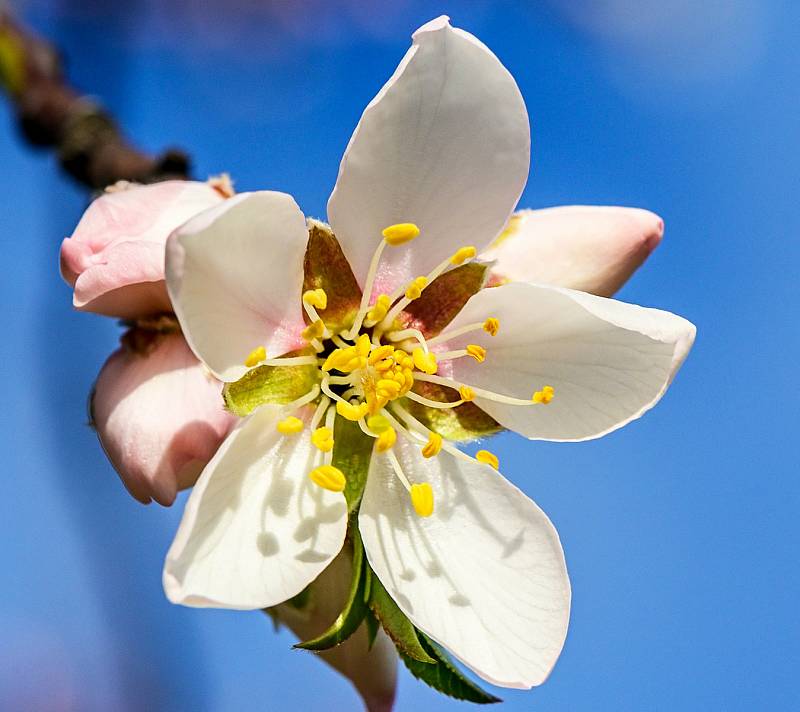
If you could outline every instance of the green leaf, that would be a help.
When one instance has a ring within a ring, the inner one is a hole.
[[[369,604],[370,608],[398,649],[401,654],[423,665],[436,663],[435,659],[428,654],[420,642],[415,627],[400,609],[385,589],[377,577],[371,571],[370,594]]]
[[[374,439],[365,435],[356,423],[337,415],[334,425],[334,445],[332,461],[333,466],[339,468],[346,478],[344,493],[348,506],[348,510],[352,515],[357,509],[362,497],[368,474]],[[358,529],[356,524],[352,529]]]
[[[420,644],[430,656],[435,659],[435,665],[427,664],[401,653],[404,664],[415,677],[440,692],[453,698],[480,704],[489,704],[501,702],[501,699],[487,692],[465,676],[453,663],[451,659],[443,650],[420,631],[417,631]]]
[[[227,410],[240,417],[244,417],[260,406],[267,403],[282,404],[289,403],[308,392],[315,382],[317,371],[315,366],[265,366],[250,369],[239,381],[223,385],[223,396]]]
[[[350,590],[346,603],[342,611],[331,626],[324,632],[315,638],[295,645],[294,647],[307,650],[320,651],[336,646],[343,642],[357,630],[368,611],[364,598],[364,590],[366,583],[366,571],[367,567],[364,560],[364,549],[357,526],[351,526],[350,531],[353,546],[352,575]]]

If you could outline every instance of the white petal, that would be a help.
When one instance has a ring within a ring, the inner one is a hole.
[[[492,275],[505,280],[534,282],[570,288],[604,296],[611,296],[623,285],[659,244],[663,235],[663,221],[655,214],[644,209],[600,206],[567,206],[538,210],[525,210],[515,213],[507,230],[481,258],[493,262]]]
[[[481,290],[469,301],[447,330],[491,317],[499,318],[499,332],[494,338],[482,331],[451,339],[445,348],[453,350],[473,341],[487,348],[486,361],[479,364],[467,356],[442,365],[440,373],[452,368],[452,376],[461,382],[515,398],[528,399],[546,384],[555,387],[555,397],[549,405],[508,405],[477,397],[475,403],[506,427],[533,439],[568,441],[596,438],[620,427],[643,414],[661,398],[690,349],[695,337],[695,327],[683,318],[661,310],[646,308],[566,289],[521,283]]]
[[[527,688],[544,682],[563,647],[569,619],[570,587],[561,546],[554,527],[539,507],[489,466],[444,452],[428,461],[422,458],[418,447],[401,437],[395,449],[407,476],[413,481],[429,481],[434,492],[434,512],[428,519],[416,516],[406,491],[392,471],[386,455],[374,455],[358,522],[371,568],[410,620],[484,679],[503,687]]]
[[[516,83],[496,57],[472,35],[450,26],[445,16],[424,25],[413,36],[412,46],[389,81],[367,107],[344,154],[337,182],[328,204],[329,220],[356,275],[363,282],[370,259],[386,225],[411,221],[421,228],[420,236],[407,246],[388,249],[384,254],[378,288],[386,291],[399,283],[424,274],[464,244],[482,249],[502,230],[526,183],[530,154],[530,133],[526,110]]]
[[[305,218],[291,196],[283,193],[263,191],[240,194],[190,220],[171,235],[167,244],[166,273],[169,293],[188,342],[198,357],[223,381],[237,380],[245,371],[244,362],[253,349],[262,345],[272,357],[302,345],[299,334],[303,327],[301,299],[304,258],[308,235]]]
[[[319,458],[319,452],[311,445],[308,428],[298,435],[284,437],[275,430],[281,409],[265,405],[246,419],[227,438],[203,472],[189,498],[179,530],[166,558],[163,579],[165,592],[170,601],[188,606],[254,609],[276,605],[294,596],[314,580],[339,552],[345,538],[347,509],[343,494],[324,490],[311,483],[307,476]]]

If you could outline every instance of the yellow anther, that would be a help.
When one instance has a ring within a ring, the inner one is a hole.
[[[333,369],[339,370],[343,372],[349,372],[359,367],[359,359],[355,347],[351,347],[335,349],[327,358],[322,367],[323,372],[327,372]]]
[[[379,372],[383,372],[392,369],[394,365],[394,361],[390,359],[385,359],[374,364],[374,368]]]
[[[549,404],[553,400],[555,393],[553,386],[546,385],[539,391],[537,391],[533,394],[532,399],[533,403],[540,404]]]
[[[327,294],[323,289],[319,288],[317,289],[309,290],[304,293],[302,298],[304,303],[317,309],[321,310],[325,310],[327,306]]]
[[[388,358],[392,356],[395,350],[393,346],[386,344],[388,345],[383,345],[376,348],[370,353],[368,361],[369,365],[374,365],[378,362]]]
[[[376,385],[376,392],[380,395],[384,395],[385,397],[394,398],[398,395],[401,389],[401,384],[392,379],[385,378],[379,380]]]
[[[481,363],[485,360],[486,354],[486,350],[479,345],[475,344],[470,344],[466,346],[466,353],[474,359],[479,363]]]
[[[431,352],[425,353],[421,346],[413,350],[412,357],[413,365],[419,370],[431,375],[436,373],[438,366],[435,354]]]
[[[264,346],[260,346],[256,348],[249,354],[243,364],[248,367],[253,367],[257,365],[260,361],[266,360],[267,356],[266,351]]]
[[[302,331],[302,337],[308,341],[322,337],[325,331],[325,326],[321,320],[316,320]]]
[[[430,458],[438,455],[442,447],[442,436],[435,432],[431,432],[427,443],[422,449],[422,455],[426,458]]]
[[[382,234],[387,244],[394,246],[400,245],[415,239],[420,233],[418,226],[412,223],[401,223],[391,225],[382,230]]]
[[[483,325],[483,330],[488,333],[492,336],[496,336],[498,332],[499,328],[499,320],[495,318],[491,317],[487,318]]]
[[[429,483],[418,483],[412,485],[410,491],[410,496],[412,504],[417,514],[421,517],[428,517],[434,512],[434,501],[432,488]]]
[[[475,396],[474,390],[468,386],[462,385],[459,389],[459,393],[462,400],[466,402],[470,402],[474,400]]]
[[[368,413],[368,407],[366,403],[353,404],[342,401],[337,401],[336,406],[336,410],[339,415],[350,421],[357,421]]]
[[[330,465],[322,465],[312,470],[309,474],[311,481],[324,489],[335,492],[343,492],[347,480],[341,470],[334,466]]]
[[[370,337],[366,334],[361,334],[358,338],[356,342],[355,347],[356,352],[359,357],[366,357],[369,355],[371,347]]]
[[[302,420],[294,416],[290,416],[282,420],[277,423],[277,430],[283,434],[295,434],[300,432],[303,430],[304,424]]]
[[[466,246],[459,249],[451,256],[450,261],[452,265],[460,265],[476,256],[476,248],[472,246]]]
[[[317,428],[312,434],[311,439],[313,445],[323,452],[329,452],[333,449],[334,443],[333,432],[331,428],[322,426],[324,427]]]
[[[391,449],[394,445],[397,439],[396,431],[392,427],[388,427],[378,436],[376,443],[376,448],[378,452],[385,452]]]
[[[379,415],[372,415],[367,420],[367,426],[372,431],[379,434],[391,427],[389,420],[385,416]]]
[[[410,300],[414,300],[420,297],[423,290],[427,285],[428,281],[426,276],[419,276],[410,282],[405,293],[405,297]]]
[[[494,454],[487,450],[479,450],[475,455],[475,459],[480,462],[486,464],[490,465],[493,469],[498,470],[499,468],[499,461],[498,457]]]
[[[366,316],[371,321],[380,321],[386,316],[391,305],[391,301],[388,295],[382,294],[378,296],[375,304],[369,309]]]

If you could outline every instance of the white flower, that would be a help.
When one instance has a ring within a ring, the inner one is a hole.
[[[481,289],[485,268],[473,260],[505,228],[527,179],[530,143],[527,113],[514,79],[483,44],[442,17],[422,27],[394,75],[368,106],[346,150],[327,210],[331,228],[349,264],[337,259],[336,242],[323,224],[307,222],[290,195],[274,192],[243,193],[192,219],[169,237],[166,265],[168,290],[190,347],[217,377],[228,383],[229,404],[248,414],[219,449],[197,482],[165,564],[164,583],[169,600],[187,605],[250,609],[274,606],[298,594],[326,568],[343,547],[350,515],[357,520],[370,568],[412,623],[486,680],[502,686],[528,688],[545,680],[562,649],[569,617],[570,587],[558,534],[539,507],[498,473],[497,458],[485,450],[470,458],[448,441],[507,427],[531,439],[573,441],[599,437],[641,415],[661,397],[692,344],[695,328],[681,317],[567,289],[517,282]],[[366,485],[358,481],[357,464],[365,442],[372,453]]]

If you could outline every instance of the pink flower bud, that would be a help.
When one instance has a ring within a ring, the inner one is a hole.
[[[140,354],[124,347],[113,353],[100,372],[92,399],[93,420],[101,443],[129,492],[141,502],[148,503],[153,499],[167,507],[174,501],[177,491],[193,485],[203,467],[214,454],[236,421],[236,417],[224,410],[220,383],[210,375],[191,352],[181,333],[161,334],[133,330],[126,335],[130,344],[135,336],[141,349],[142,337],[153,339],[149,349]]]
[[[654,213],[641,209],[615,207],[570,206],[536,210],[523,210],[513,216],[507,229],[481,258],[497,261],[491,273],[495,281],[525,281],[566,287],[609,297],[622,286],[658,245],[663,235],[663,221]]]
[[[73,303],[77,309],[123,318],[134,318],[172,310],[164,282],[164,245],[170,233],[193,216],[223,200],[221,193],[205,183],[189,181],[169,181],[151,185],[135,186],[106,193],[94,200],[82,217],[72,236],[63,241],[60,255],[61,275],[74,289]]]

